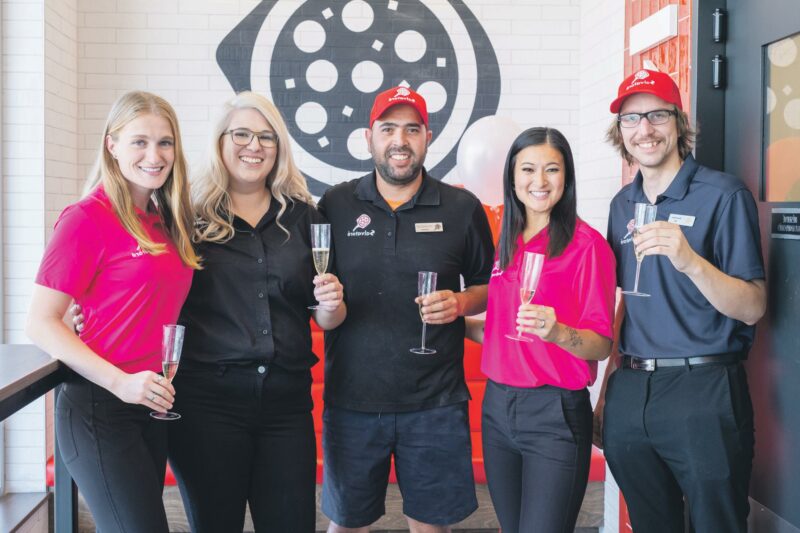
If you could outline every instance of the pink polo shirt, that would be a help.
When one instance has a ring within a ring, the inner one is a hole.
[[[134,238],[126,232],[114,212],[111,204],[102,187],[98,187],[91,195],[64,209],[56,223],[54,233],[45,251],[36,280],[37,284],[71,295],[84,309],[85,325],[81,338],[94,352],[130,374],[144,370],[160,371],[162,325],[175,323],[190,288],[193,270],[184,264],[162,225],[158,213],[137,211],[144,229],[154,241],[167,244],[167,253],[155,256],[142,252]]]
[[[495,382],[518,387],[535,387],[550,385],[573,390],[581,389],[594,382],[597,372],[597,363],[583,360],[552,343],[545,342],[532,333],[523,334],[533,339],[532,343],[520,342],[505,338],[506,333],[514,333],[519,305],[519,272],[524,250],[545,254],[550,239],[546,228],[524,244],[520,237],[514,259],[505,271],[501,271],[497,261],[490,280],[481,370]],[[596,231],[579,219],[573,238],[561,255],[555,258],[546,258],[541,276],[532,303],[553,307],[558,321],[577,329],[589,329],[610,339],[613,334],[613,318],[616,284],[614,255],[606,240]]]

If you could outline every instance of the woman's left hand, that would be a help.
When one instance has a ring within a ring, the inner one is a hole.
[[[523,333],[530,333],[535,335],[548,342],[555,342],[558,336],[560,325],[557,320],[554,308],[548,306],[529,304],[520,306],[517,317],[518,330]]]
[[[330,273],[315,276],[313,282],[315,286],[314,291],[314,295],[319,303],[319,310],[323,311],[332,312],[336,311],[341,305],[343,301],[343,286],[335,275]]]

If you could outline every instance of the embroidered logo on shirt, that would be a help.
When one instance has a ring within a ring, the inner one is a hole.
[[[366,214],[361,214],[356,220],[356,224],[353,229],[347,232],[347,236],[350,237],[375,236],[375,230],[365,230],[371,222],[371,218]]]
[[[146,254],[141,248],[141,246],[137,246],[137,247],[135,251],[131,253],[131,257],[134,258],[140,257]]]
[[[491,273],[491,277],[495,277],[499,276],[503,274],[503,270],[500,267],[500,261],[496,260],[494,263]]]
[[[632,237],[635,227],[635,223],[634,219],[631,219],[626,226],[627,232],[620,241],[620,245],[623,245],[632,242]]]

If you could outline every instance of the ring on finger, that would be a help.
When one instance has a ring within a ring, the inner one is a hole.
[[[539,329],[540,329],[544,328],[545,324],[545,322],[542,318],[538,319],[539,323]]]
[[[159,375],[157,375],[156,379],[155,377],[155,382],[160,384],[162,382],[163,378],[163,376]]]
[[[149,401],[154,402],[156,397],[156,394],[154,393],[152,393],[149,398]]]

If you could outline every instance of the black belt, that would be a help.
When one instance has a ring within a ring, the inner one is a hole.
[[[650,371],[654,371],[659,368],[672,367],[690,367],[711,364],[729,364],[741,361],[741,354],[737,353],[727,353],[723,354],[679,358],[642,358],[623,355],[622,360],[622,367],[638,370]]]

